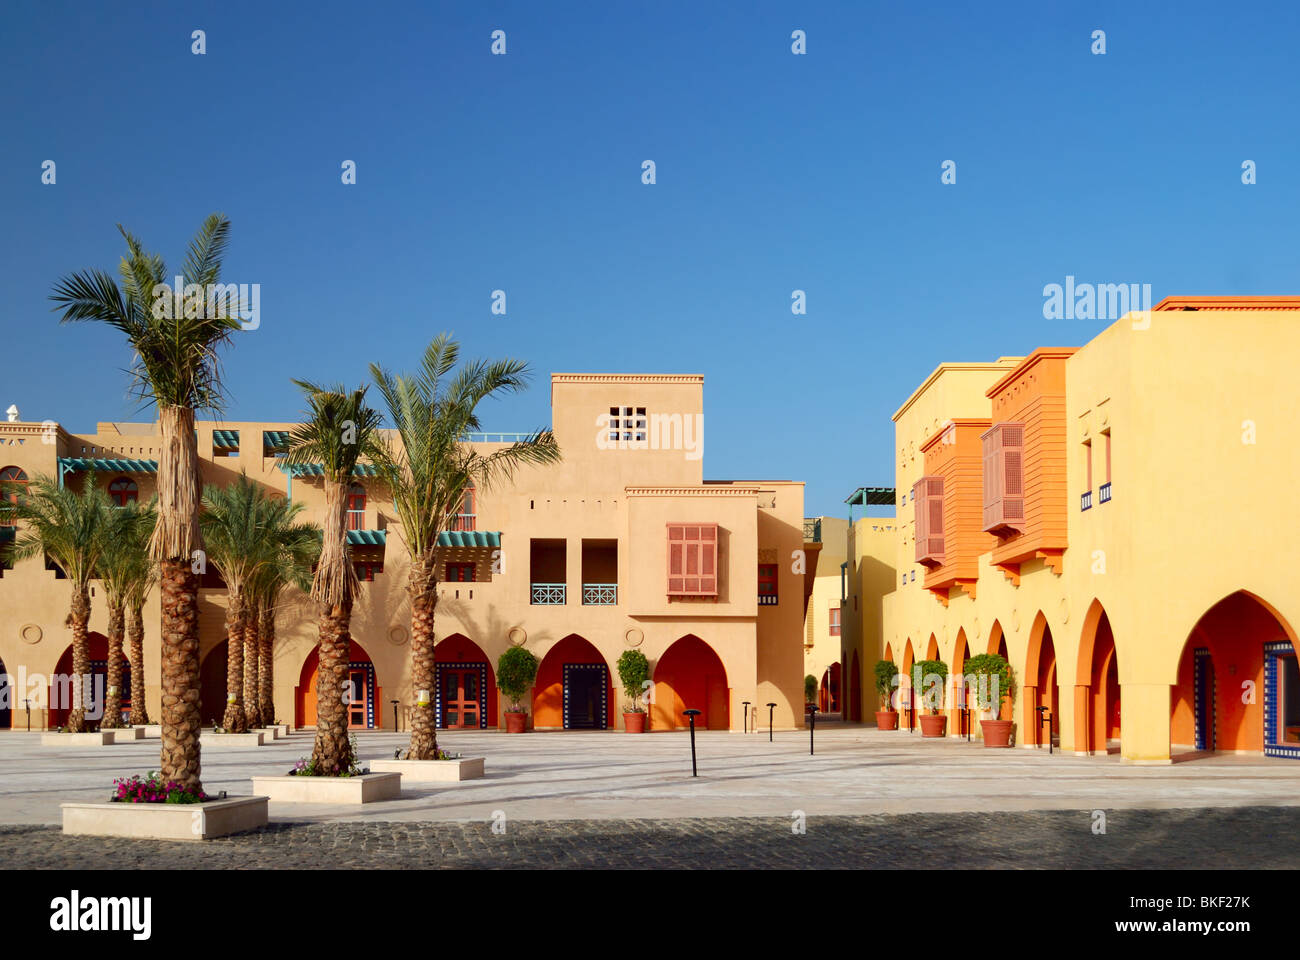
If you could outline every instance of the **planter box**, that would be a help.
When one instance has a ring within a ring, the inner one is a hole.
[[[81,746],[106,745],[114,742],[111,731],[102,731],[97,733],[51,733],[47,732],[41,734],[41,746]]]
[[[401,774],[397,772],[379,772],[350,777],[295,776],[256,776],[252,778],[254,793],[278,802],[351,804],[358,804],[398,798],[401,792]]]
[[[287,738],[292,732],[290,724],[274,724],[266,728],[276,731],[275,735],[275,739],[280,739]]]
[[[268,801],[266,797],[252,796],[209,801],[198,804],[134,803],[110,802],[61,804],[63,821],[62,832],[66,835],[85,835],[177,840],[199,840],[257,829],[268,824]]]
[[[253,728],[252,732],[263,734],[263,744],[269,743],[275,740],[282,739],[285,735],[281,732],[281,728],[277,726],[267,727]]]
[[[161,724],[151,724],[147,725],[141,725],[136,728],[141,731],[141,738],[150,739],[161,738]]]
[[[117,743],[132,742],[143,738],[143,728],[133,727],[125,727],[123,728],[116,728],[103,731],[110,738],[108,742],[113,743]]]
[[[202,730],[200,737],[200,744],[206,746],[235,746],[254,747],[264,745],[264,734],[260,732],[251,732],[239,734],[226,733],[220,734],[214,733],[209,730]]]
[[[481,757],[453,760],[411,760],[385,759],[373,760],[368,763],[372,772],[399,772],[404,779],[414,782],[455,782],[481,778],[485,771],[485,759]]]

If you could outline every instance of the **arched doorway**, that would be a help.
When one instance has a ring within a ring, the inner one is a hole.
[[[1181,652],[1176,684],[1171,695],[1170,743],[1173,750],[1261,752],[1269,756],[1300,758],[1300,669],[1297,665],[1295,633],[1267,602],[1245,591],[1237,591],[1215,604],[1196,622]]]
[[[926,659],[937,661],[940,657],[938,644],[935,635],[931,633],[927,646]]]
[[[658,730],[684,729],[690,725],[682,713],[688,707],[703,711],[696,719],[696,725],[713,730],[727,730],[730,726],[730,692],[723,663],[711,647],[695,635],[687,635],[672,644],[658,660],[654,669],[654,702],[651,709],[651,728]]]
[[[498,726],[498,696],[495,684],[495,673],[487,656],[476,643],[458,632],[442,640],[435,646],[435,713],[437,726],[444,729],[484,729]]]
[[[852,655],[849,683],[849,704],[850,710],[849,721],[856,723],[862,722],[862,704],[861,665],[856,649]]]
[[[378,685],[373,663],[362,645],[353,637],[349,647],[349,673],[347,695],[348,729],[373,729],[382,727],[382,687]],[[317,722],[317,673],[319,665],[319,644],[308,654],[300,671],[299,683],[295,689],[295,727],[314,727]]]
[[[201,662],[200,671],[200,711],[201,721],[204,726],[218,725],[223,721],[227,691],[228,640],[222,640],[211,649]]]
[[[913,697],[912,672],[915,660],[911,642],[909,637],[905,645],[902,664],[900,671],[904,679],[900,682],[898,702],[898,710],[909,712],[909,727],[912,723],[911,717],[913,710]]]
[[[954,644],[954,651],[952,663],[950,667],[950,688],[951,692],[949,729],[957,736],[964,736],[968,734],[965,724],[974,722],[973,713],[963,711],[970,701],[970,692],[964,680],[965,663],[969,658],[969,647],[964,628],[959,628]]]
[[[835,662],[823,672],[819,687],[818,709],[823,713],[830,712],[839,712],[841,708],[840,695],[842,679],[840,662]]]
[[[542,659],[534,686],[533,707],[534,728],[542,729],[608,729],[613,723],[614,694],[607,665],[599,651],[583,637],[571,634],[552,646]]]
[[[95,727],[103,721],[103,708],[107,687],[107,638],[102,634],[92,631],[87,634],[91,678],[89,686],[81,688],[86,692],[86,720]],[[58,660],[48,689],[49,727],[66,725],[74,703],[72,646],[68,644]],[[129,712],[130,676],[129,663],[123,655],[123,688],[121,696],[123,714]]]
[[[990,629],[987,653],[999,655],[1010,663],[1003,629],[999,621],[995,620]],[[1007,696],[1002,702],[998,718],[1002,720],[1014,720],[1014,708],[1011,696]],[[1018,678],[1013,673],[1013,686],[1018,684],[1024,678]]]
[[[14,690],[3,661],[0,659],[0,729],[10,729],[12,724],[12,710],[16,705],[13,700]]]
[[[1056,657],[1051,631],[1043,614],[1039,611],[1031,629],[1023,690],[1024,711],[1022,718],[1025,745],[1044,745],[1048,743],[1048,718],[1044,714],[1050,714],[1050,729],[1053,740],[1059,735],[1059,702]]]
[[[1080,645],[1075,688],[1075,723],[1077,750],[1093,754],[1118,753],[1120,733],[1120,692],[1114,636],[1108,616],[1099,601],[1094,600],[1085,618]]]

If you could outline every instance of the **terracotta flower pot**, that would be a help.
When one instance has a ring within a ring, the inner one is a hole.
[[[508,711],[505,713],[506,723],[506,733],[524,733],[526,730],[526,722],[527,714],[524,712],[512,712]]]
[[[895,711],[878,711],[875,713],[878,729],[891,731],[898,729],[899,714]]]
[[[645,733],[647,713],[642,712],[637,712],[629,713],[625,712],[623,716],[626,733]]]
[[[985,748],[1009,748],[1013,721],[1007,720],[982,720],[981,724]]]
[[[937,715],[922,715],[919,719],[923,737],[930,738],[941,738],[945,736],[948,716],[942,714]]]

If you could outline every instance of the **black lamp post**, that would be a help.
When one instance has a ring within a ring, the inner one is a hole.
[[[684,715],[688,717],[690,725],[690,733],[692,760],[692,776],[697,777],[696,751],[695,740],[695,719],[702,711],[692,708],[684,711]]]
[[[393,707],[394,727],[394,733],[398,732],[398,706],[400,701],[397,698],[390,701]]]
[[[818,709],[815,704],[809,704],[807,710],[809,717],[810,741],[810,755],[814,755],[815,720]]]
[[[30,722],[30,699],[24,699],[24,702],[26,714],[27,732],[31,731]]]
[[[770,702],[766,704],[769,708],[769,742],[772,742],[773,718],[773,713],[776,702]]]
[[[1049,755],[1053,753],[1052,732],[1052,728],[1051,724],[1052,720],[1051,714],[1049,708],[1045,706],[1039,706],[1035,708],[1040,714],[1039,722],[1041,727],[1045,723],[1047,727],[1047,736],[1049,748]]]
[[[751,702],[749,701],[743,701],[744,716],[743,719],[743,732],[746,733],[748,732],[747,724],[749,715],[748,708]]]

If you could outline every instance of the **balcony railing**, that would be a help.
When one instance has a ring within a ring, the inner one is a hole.
[[[352,530],[362,530],[367,529],[365,521],[365,510],[355,510],[349,509],[347,512],[347,529]]]
[[[822,539],[821,532],[821,520],[818,518],[805,518],[803,522],[803,540],[807,543],[820,543]]]
[[[777,605],[779,597],[775,594],[760,594],[758,596],[758,605]]]
[[[1081,494],[1080,503],[1080,507],[1081,511],[1086,511],[1092,507],[1092,491],[1090,490]]]
[[[1099,487],[1099,503],[1105,503],[1110,501],[1112,497],[1112,491],[1111,482],[1108,481]]]
[[[564,605],[566,601],[566,585],[562,583],[532,583],[531,588],[531,605]]]
[[[450,532],[471,532],[476,531],[476,514],[468,514],[463,513],[450,515],[447,520],[446,530]]]
[[[617,585],[601,583],[583,583],[582,605],[617,605]]]

